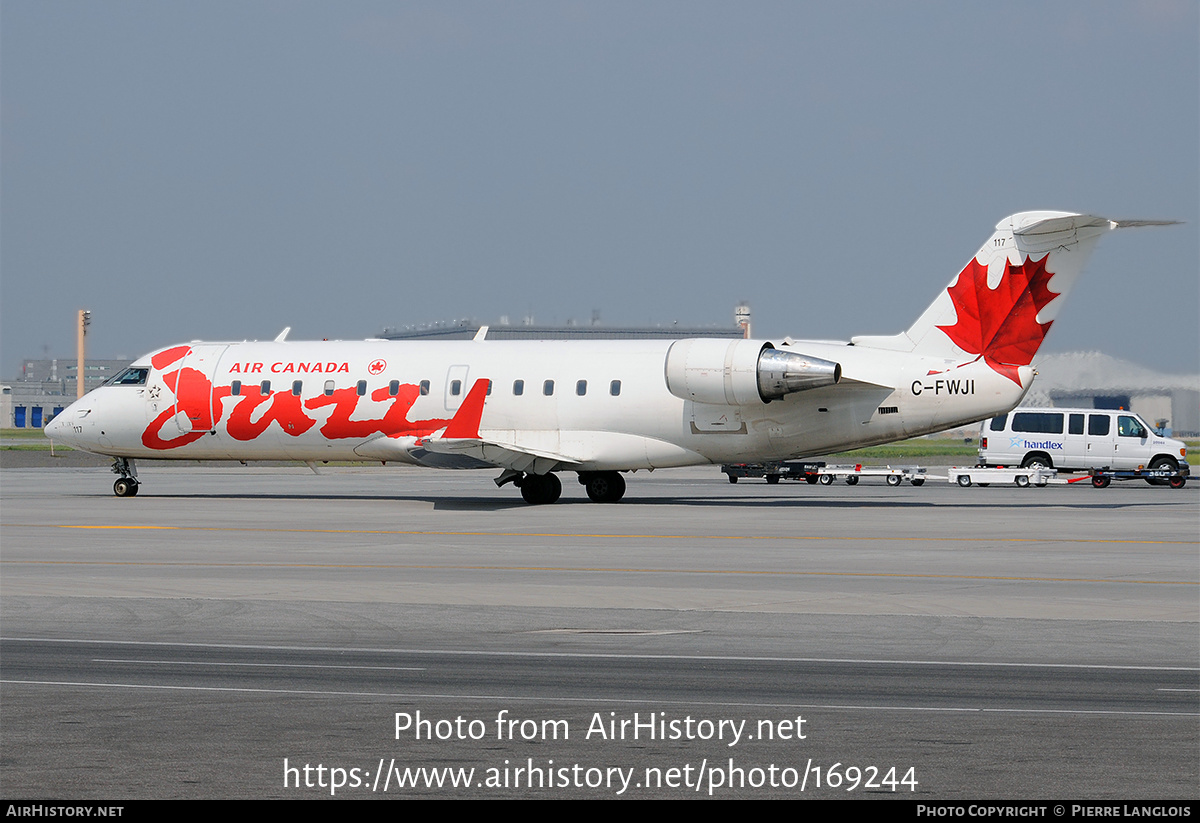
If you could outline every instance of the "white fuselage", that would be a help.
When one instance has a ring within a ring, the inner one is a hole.
[[[524,452],[568,458],[542,464],[543,470],[631,470],[727,462],[750,462],[810,455],[885,442],[976,421],[1013,408],[1027,390],[979,361],[969,362],[827,342],[787,342],[778,348],[842,364],[839,384],[792,393],[771,402],[703,403],[671,394],[664,372],[671,341],[480,341],[452,342],[365,341],[194,343],[156,352],[132,364],[147,369],[144,384],[103,386],[70,406],[51,425],[50,436],[88,450],[117,457],[199,459],[396,460],[445,468],[499,465],[485,458],[430,453],[421,442],[446,427],[476,380],[492,381],[479,424],[480,437]]]

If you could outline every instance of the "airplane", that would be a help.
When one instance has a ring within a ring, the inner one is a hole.
[[[528,504],[552,504],[562,495],[559,474],[574,472],[592,501],[614,503],[626,493],[624,473],[674,467],[801,458],[884,443],[965,425],[1009,411],[1026,396],[1035,374],[1031,362],[1101,235],[1121,227],[1168,224],[1175,221],[1120,221],[1069,212],[1034,211],[1002,219],[986,243],[906,331],[890,336],[857,336],[846,342],[742,339],[488,341],[486,325],[469,341],[290,341],[287,328],[272,342],[190,342],[153,351],[65,409],[44,429],[52,440],[113,459],[114,494],[130,498],[138,493],[137,459],[350,461],[381,460],[445,469],[498,468],[497,486],[513,483]]]

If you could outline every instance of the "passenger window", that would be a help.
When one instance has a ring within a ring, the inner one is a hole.
[[[292,387],[292,394],[295,396],[300,396],[302,392],[302,381],[297,380],[293,382]]]
[[[241,392],[241,381],[236,380],[232,381],[231,388],[231,396],[240,396]]]
[[[429,394],[430,388],[430,380],[422,380],[419,385],[419,391],[420,395],[425,396]]]
[[[1107,436],[1110,431],[1110,416],[1106,414],[1093,414],[1088,416],[1088,434],[1094,436]]]
[[[334,392],[335,384],[333,380],[326,380],[324,386],[324,394],[327,396],[332,396]]]
[[[488,379],[485,394],[486,396],[490,396],[492,389],[492,381]]]
[[[363,396],[366,394],[367,384],[365,380],[359,380],[356,387],[358,397],[359,396]]]
[[[610,394],[613,396],[619,396],[621,391],[621,380],[613,380],[610,384]]]
[[[398,380],[394,380],[389,383],[388,390],[389,396],[394,397],[398,395],[399,386],[400,384]]]
[[[578,380],[576,384],[576,394],[579,396],[585,396],[587,391],[587,380]]]
[[[1070,414],[1068,424],[1068,433],[1074,435],[1081,435],[1084,431],[1084,414]]]
[[[512,391],[514,396],[519,396],[523,395],[524,387],[524,382],[521,378],[513,382],[513,387]]]
[[[271,383],[269,380],[261,381],[260,388],[260,395],[265,397],[270,395],[271,391]]]
[[[450,394],[453,396],[458,396],[461,391],[462,384],[460,380],[453,380],[450,385]]]
[[[1147,436],[1146,429],[1134,418],[1126,416],[1119,416],[1118,421],[1118,436],[1142,438]]]
[[[543,386],[543,394],[546,396],[552,396],[554,391],[554,380],[545,380]]]
[[[1007,414],[1003,414],[992,418],[989,427],[990,430],[1000,432],[1004,431],[1007,423]]]

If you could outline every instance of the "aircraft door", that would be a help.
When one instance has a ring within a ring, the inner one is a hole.
[[[174,391],[174,421],[179,433],[214,430],[219,414],[214,404],[213,383],[219,361],[227,345],[195,345],[189,350],[180,366]]]

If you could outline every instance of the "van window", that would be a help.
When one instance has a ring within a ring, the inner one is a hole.
[[[1110,416],[1106,414],[1092,414],[1088,416],[1088,434],[1094,436],[1107,436],[1110,431]]]
[[[1130,437],[1143,438],[1147,436],[1147,431],[1135,418],[1123,415],[1118,417],[1118,435],[1124,437]]]
[[[1063,434],[1063,414],[1059,412],[1018,412],[1013,415],[1012,431],[1027,433]]]
[[[1082,435],[1084,431],[1084,415],[1073,413],[1069,415],[1068,426],[1068,433],[1074,435]]]
[[[1003,414],[992,418],[989,427],[991,431],[998,431],[996,432],[1004,431],[1007,423],[1008,414]]]

